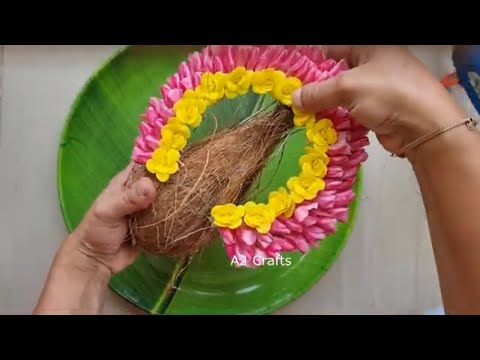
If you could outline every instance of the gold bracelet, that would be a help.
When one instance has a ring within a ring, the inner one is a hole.
[[[432,138],[442,133],[447,131],[460,125],[465,124],[468,130],[473,130],[477,125],[479,120],[471,117],[453,123],[449,125],[445,126],[426,134],[414,141],[399,149],[396,153],[392,153],[391,156],[394,157],[405,158],[406,151],[411,149]]]

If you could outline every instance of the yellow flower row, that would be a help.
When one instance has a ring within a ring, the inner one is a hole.
[[[213,208],[211,212],[214,224],[219,227],[234,229],[240,227],[243,223],[263,234],[268,233],[273,223],[278,216],[282,215],[289,219],[292,215],[297,205],[307,200],[313,200],[325,187],[325,183],[323,179],[327,172],[328,156],[314,147],[306,147],[306,154],[301,157],[299,161],[301,169],[299,176],[292,177],[288,180],[287,185],[288,190],[282,187],[268,195],[268,204],[256,204],[250,201],[244,205],[236,205],[232,204],[218,205]]]
[[[211,213],[215,226],[232,229],[236,229],[243,223],[263,234],[268,233],[273,223],[278,216],[282,215],[287,218],[291,217],[297,205],[307,200],[313,200],[325,187],[324,178],[327,172],[327,167],[329,159],[326,153],[329,147],[337,141],[337,134],[330,119],[315,120],[315,116],[299,112],[294,109],[295,117],[295,127],[306,127],[306,136],[309,143],[314,145],[305,147],[305,154],[300,157],[299,162],[301,170],[299,176],[291,177],[287,182],[287,189],[281,187],[276,191],[269,193],[268,204],[256,204],[252,202],[242,205],[227,204],[215,206]]]
[[[155,175],[160,182],[167,182],[171,176],[179,170],[180,151],[184,149],[191,134],[189,128],[195,128],[199,126],[207,107],[214,104],[223,98],[233,99],[237,96],[246,94],[250,86],[256,94],[270,94],[277,100],[288,107],[292,105],[291,94],[302,85],[298,78],[286,76],[283,72],[272,69],[257,71],[246,70],[242,65],[227,74],[220,72],[215,73],[207,72],[202,75],[199,85],[193,90],[187,90],[182,97],[174,105],[175,116],[169,119],[166,126],[162,127],[160,144],[146,164],[147,170]],[[299,116],[305,116],[299,112]]]
[[[284,105],[292,106],[291,94],[303,84],[297,77],[287,77],[283,72],[272,69],[257,71],[246,70],[245,67],[238,67],[228,74],[219,72],[215,73],[207,72],[202,75],[199,85],[193,90],[187,90],[181,99],[174,104],[175,116],[169,119],[166,126],[162,127],[160,144],[146,164],[147,170],[155,175],[160,182],[165,182],[179,170],[180,153],[185,147],[191,135],[190,129],[198,127],[207,108],[223,98],[233,99],[237,96],[246,94],[250,88],[257,94],[268,94]],[[307,140],[314,147],[307,147],[306,152],[299,160],[301,171],[299,175],[288,179],[287,189],[282,187],[268,195],[268,204],[257,204],[249,201],[244,205],[227,204],[215,206],[211,212],[215,226],[236,229],[244,223],[262,233],[267,233],[275,219],[279,216],[291,217],[297,205],[306,200],[312,200],[325,186],[323,179],[327,171],[328,157],[326,153],[330,145],[336,142],[337,135],[330,120],[324,119],[317,121],[314,114],[304,113],[293,107],[294,117],[294,126],[305,127]]]

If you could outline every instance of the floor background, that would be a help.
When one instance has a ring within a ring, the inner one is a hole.
[[[61,130],[69,108],[77,93],[94,70],[119,47],[103,46],[0,46],[0,307],[0,314],[31,313],[44,282],[51,261],[57,247],[67,234],[59,209],[56,187],[56,171],[57,149]],[[331,269],[309,292],[293,303],[277,312],[281,314],[418,314],[441,304],[436,274],[423,207],[414,176],[405,161],[390,158],[372,136],[372,144],[369,149],[370,158],[365,167],[364,189],[357,224],[339,260]],[[451,70],[450,46],[413,46],[412,50],[439,78]],[[110,292],[104,309],[106,314],[134,313],[138,310]],[[455,96],[469,111],[474,112],[463,91],[455,90]]]

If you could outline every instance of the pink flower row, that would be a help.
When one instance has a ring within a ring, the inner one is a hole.
[[[331,119],[338,134],[338,140],[336,144],[332,145],[327,153],[329,157],[328,170],[325,179],[326,187],[314,200],[305,202],[297,206],[292,217],[288,219],[282,216],[275,220],[269,233],[264,235],[260,234],[244,225],[237,230],[220,229],[229,259],[240,259],[248,267],[257,267],[265,258],[274,258],[283,252],[300,250],[303,254],[318,246],[318,241],[335,232],[338,221],[343,222],[348,222],[349,206],[355,195],[352,188],[361,164],[368,158],[365,148],[369,143],[366,129],[361,126],[346,112],[342,109],[336,109],[323,114]]]
[[[180,64],[178,72],[168,78],[166,83],[159,88],[163,98],[152,97],[146,110],[141,116],[142,121],[139,127],[140,133],[136,139],[132,155],[134,161],[144,164],[150,158],[157,147],[161,138],[161,129],[174,114],[173,106],[177,100],[181,98],[186,90],[194,89],[199,85],[201,76],[205,72],[231,72],[236,66],[243,66],[249,70],[261,70],[267,68],[273,68],[283,71],[289,76],[297,76],[304,84],[324,80],[337,74],[348,67],[344,61],[337,62],[331,59],[327,60],[317,46],[282,46],[278,45],[264,46],[253,46],[247,45],[237,46],[221,45],[219,46],[208,46],[201,51],[191,54],[188,59]]]

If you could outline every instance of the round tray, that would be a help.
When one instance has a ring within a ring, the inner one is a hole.
[[[160,96],[159,88],[196,47],[178,46],[128,46],[112,56],[88,81],[75,99],[62,132],[58,160],[58,187],[61,207],[66,225],[69,231],[76,227],[87,210],[112,177],[128,164],[135,138],[138,134],[139,116],[143,112],[151,96]],[[256,269],[236,268],[231,265],[219,240],[194,258],[185,269],[183,263],[166,258],[140,255],[134,264],[112,278],[110,286],[114,291],[134,304],[152,314],[263,314],[270,313],[295,300],[317,282],[334,263],[349,237],[355,220],[361,188],[362,171],[360,170],[354,188],[357,195],[351,204],[349,222],[344,224],[338,223],[336,233],[319,242],[319,247],[304,255],[296,252],[284,254],[291,260],[291,264],[277,264]],[[264,189],[263,196],[285,182],[296,173],[298,159],[304,148],[303,137],[297,133],[289,137],[282,155],[272,158],[262,174],[268,186]],[[247,98],[237,100],[244,103],[226,103],[216,111],[224,115],[230,113],[229,121],[246,117],[258,103],[257,99]],[[181,269],[182,277],[177,277]]]

